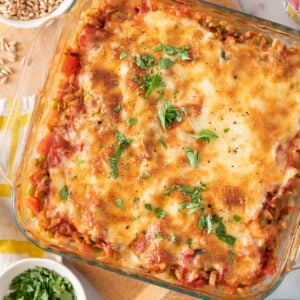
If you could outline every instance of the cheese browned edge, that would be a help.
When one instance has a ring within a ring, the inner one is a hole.
[[[64,76],[47,120],[47,133],[36,148],[39,155],[29,175],[31,184],[27,205],[39,227],[36,238],[43,234],[53,247],[87,259],[146,273],[165,281],[202,291],[216,287],[226,295],[247,291],[266,276],[274,273],[276,268],[275,252],[278,244],[278,234],[286,225],[286,219],[295,208],[292,196],[299,192],[299,147],[300,51],[298,47],[286,45],[253,32],[240,33],[227,21],[214,19],[203,11],[174,2],[138,1],[101,1],[83,14],[75,42],[66,49],[62,70]],[[172,119],[164,132],[158,114],[167,101],[175,110],[177,119]],[[117,160],[118,174],[112,175],[112,158],[117,156],[117,132],[127,139]],[[147,86],[144,82],[157,75],[162,82],[146,98]],[[175,64],[165,70],[158,67],[160,58],[170,58]],[[196,139],[194,135],[204,130],[217,135],[208,140]],[[194,161],[198,157],[198,166],[193,168],[186,155],[187,148],[192,149]],[[137,62],[136,57],[150,54],[154,61],[145,59],[146,67]],[[184,57],[178,54],[180,47],[186,47]],[[155,48],[162,43],[161,49]]]

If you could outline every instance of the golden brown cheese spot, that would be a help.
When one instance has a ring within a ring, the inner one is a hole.
[[[243,206],[245,203],[245,196],[243,192],[242,192],[240,188],[231,186],[223,186],[221,190],[221,198],[223,202],[226,206],[232,207],[237,206]]]

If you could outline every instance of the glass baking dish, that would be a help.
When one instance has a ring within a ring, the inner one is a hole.
[[[280,243],[276,254],[277,260],[277,266],[276,273],[266,277],[264,281],[242,294],[229,297],[211,289],[192,290],[157,279],[145,272],[128,269],[120,268],[84,257],[79,257],[75,249],[61,248],[54,244],[47,235],[35,235],[35,226],[30,217],[23,208],[22,195],[26,195],[26,188],[28,184],[27,171],[32,162],[33,150],[37,137],[41,134],[43,119],[50,107],[51,99],[55,97],[58,84],[57,76],[63,56],[65,46],[71,43],[78,23],[73,21],[79,19],[82,12],[91,5],[92,0],[84,0],[79,2],[72,11],[56,19],[50,21],[40,29],[31,48],[30,55],[31,64],[27,66],[24,70],[15,99],[11,108],[10,115],[3,141],[9,137],[9,130],[14,130],[18,125],[14,120],[14,111],[20,109],[19,98],[26,95],[37,94],[37,99],[28,131],[26,141],[19,146],[17,153],[9,153],[15,157],[4,156],[5,149],[2,145],[0,154],[1,172],[11,187],[12,195],[12,202],[16,220],[23,234],[36,245],[48,251],[73,259],[85,262],[124,275],[192,296],[204,299],[263,299],[279,286],[285,275],[292,270],[300,243],[300,199],[299,195],[293,199],[296,207],[289,219],[287,229],[281,232]],[[161,0],[171,5],[175,2],[184,5],[188,5],[195,9],[199,9],[219,20],[226,20],[241,31],[255,31],[273,39],[278,39],[289,45],[300,45],[300,32],[286,27],[204,1]],[[35,86],[28,85],[24,79],[35,71],[35,76],[40,79]],[[13,166],[9,168],[4,167],[7,160],[14,160]],[[42,60],[36,58],[43,48],[47,49],[43,55]]]

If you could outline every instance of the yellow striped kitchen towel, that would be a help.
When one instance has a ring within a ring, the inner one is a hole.
[[[28,96],[14,102],[13,113],[9,119],[9,113],[13,104],[13,100],[5,98],[0,100],[0,131],[1,163],[6,174],[11,176],[15,173],[21,158],[26,136],[35,102],[35,96]],[[10,189],[3,177],[0,174],[0,273],[5,270],[8,265],[22,258],[31,257],[49,257],[56,259],[56,256],[48,254],[37,247],[30,242],[26,240],[19,230],[13,215],[12,206],[10,195]],[[7,124],[8,118],[10,122]]]

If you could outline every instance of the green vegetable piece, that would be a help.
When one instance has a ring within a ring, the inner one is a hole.
[[[131,127],[137,124],[138,120],[135,118],[128,118],[127,121],[127,126],[130,127]]]
[[[199,160],[198,162],[199,158],[199,152],[192,150],[194,149],[189,148],[185,148],[185,152],[188,160],[191,166],[196,169],[197,167],[198,169]]]
[[[206,129],[203,130],[198,133],[192,136],[198,140],[201,140],[205,142],[210,143],[210,140],[217,140],[219,138],[213,131]]]
[[[172,232],[169,236],[169,240],[173,243],[175,244],[177,241],[177,236],[173,233]]]
[[[224,133],[228,133],[230,130],[230,128],[225,128],[224,131]]]
[[[157,240],[162,241],[163,239],[163,235],[161,233],[157,233],[155,236]]]
[[[135,56],[135,62],[138,67],[143,70],[146,70],[153,66],[154,62],[154,59],[152,55],[148,53],[145,54],[141,56],[139,55]]]
[[[114,154],[109,160],[110,171],[110,175],[114,178],[118,178],[119,177],[119,173],[118,164],[120,158],[124,150],[125,149],[131,144],[132,140],[127,138],[119,131],[116,132],[116,136],[118,143],[117,148]]]
[[[179,59],[184,61],[187,60],[191,60],[191,59],[188,52],[191,49],[187,46],[183,46],[178,48],[168,45],[164,44],[159,44],[155,49],[156,52],[160,52],[163,51],[169,55],[176,55]]]
[[[64,186],[59,192],[59,196],[62,201],[65,202],[68,198],[70,195],[70,193],[67,186]]]
[[[178,108],[174,107],[167,101],[165,101],[163,105],[159,111],[158,112],[158,118],[165,133],[166,131],[166,129],[173,123],[177,123],[182,121],[182,117],[181,116],[180,111]]]
[[[155,214],[157,218],[161,219],[166,217],[167,213],[160,208],[156,208],[154,211]]]
[[[235,222],[240,222],[241,221],[241,217],[238,215],[234,215],[233,218]]]
[[[114,112],[118,113],[121,112],[122,108],[121,104],[120,103],[115,107]]]
[[[149,203],[148,203],[144,205],[144,208],[149,211],[152,211],[152,205]]]
[[[160,144],[166,149],[167,149],[167,146],[162,137],[160,137],[159,140]]]
[[[122,51],[120,54],[119,58],[122,60],[126,58],[128,55],[129,54],[125,51]]]
[[[117,206],[123,210],[125,210],[125,206],[122,200],[120,199],[116,199],[115,202],[116,206]]]
[[[175,63],[174,61],[168,58],[161,58],[158,62],[158,67],[161,69],[168,69],[172,67]]]
[[[152,74],[154,75],[146,76],[145,75],[144,79],[143,83],[140,83],[141,87],[145,90],[145,98],[147,98],[151,96],[151,95],[155,89],[161,87],[165,87],[165,84],[162,79],[160,75],[161,74]]]
[[[229,259],[231,265],[235,264],[234,263],[235,253],[231,251],[228,251]]]
[[[140,198],[138,197],[134,197],[133,200],[134,203],[138,203],[140,200]]]
[[[113,250],[120,250],[121,248],[121,244],[117,243],[118,244],[113,245],[112,249],[113,247]]]

